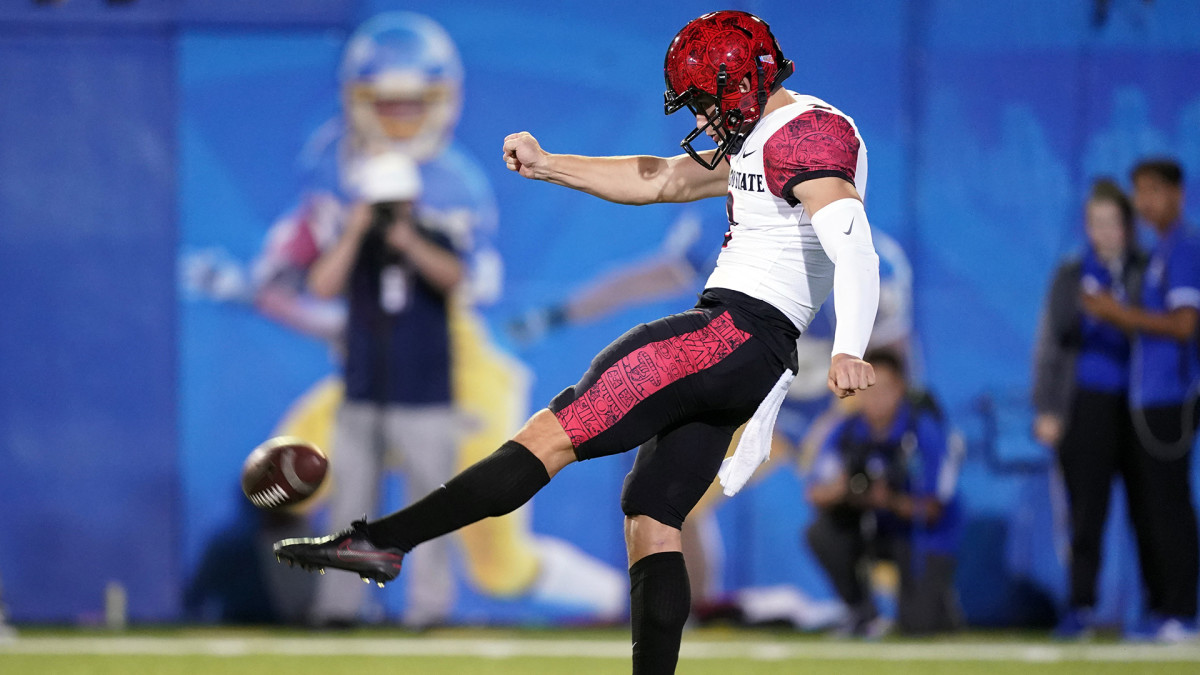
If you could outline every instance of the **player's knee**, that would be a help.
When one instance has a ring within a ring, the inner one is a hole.
[[[627,515],[625,522],[625,535],[630,564],[635,563],[642,558],[655,553],[674,551],[682,551],[682,541],[680,529],[659,521],[652,517],[645,515]]]
[[[560,470],[575,460],[574,446],[554,414],[547,409],[543,409],[531,417],[513,439],[527,448],[545,465],[548,474],[552,477]]]

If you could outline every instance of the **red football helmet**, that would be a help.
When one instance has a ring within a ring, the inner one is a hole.
[[[726,155],[737,152],[745,138],[760,117],[768,98],[793,71],[793,64],[785,58],[767,23],[752,14],[739,11],[726,10],[706,14],[686,24],[674,38],[666,54],[664,68],[666,82],[665,113],[669,115],[686,106],[695,114],[704,116],[708,121],[707,125],[694,129],[680,145],[698,162],[713,170]],[[710,162],[702,159],[690,143],[711,126],[717,138],[717,152]],[[750,88],[744,93],[739,86],[748,77]]]

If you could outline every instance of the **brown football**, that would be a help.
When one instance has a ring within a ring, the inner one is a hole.
[[[297,437],[281,436],[269,439],[254,449],[244,462],[241,479],[242,488],[248,499],[259,508],[272,509],[299,504],[312,495],[324,480],[328,467],[328,461],[324,453],[315,445]]]

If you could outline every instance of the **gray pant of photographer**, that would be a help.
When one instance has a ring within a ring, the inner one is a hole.
[[[329,512],[331,527],[340,529],[357,519],[378,517],[381,505],[381,487],[386,476],[395,475],[404,478],[407,498],[413,501],[438,488],[442,483],[452,477],[456,463],[461,417],[448,405],[409,406],[383,405],[347,400],[338,411],[330,455],[332,489]],[[445,621],[457,597],[451,562],[452,537],[443,537],[422,544],[405,557],[401,579],[406,579],[408,602],[403,621],[407,625],[422,626]],[[316,625],[360,619],[366,593],[376,586],[364,584],[356,575],[333,570],[319,579],[311,620]]]

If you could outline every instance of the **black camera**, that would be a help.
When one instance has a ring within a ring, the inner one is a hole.
[[[390,201],[392,202],[379,202],[371,204],[371,220],[370,229],[372,233],[385,234],[395,222],[402,209],[402,202]]]

